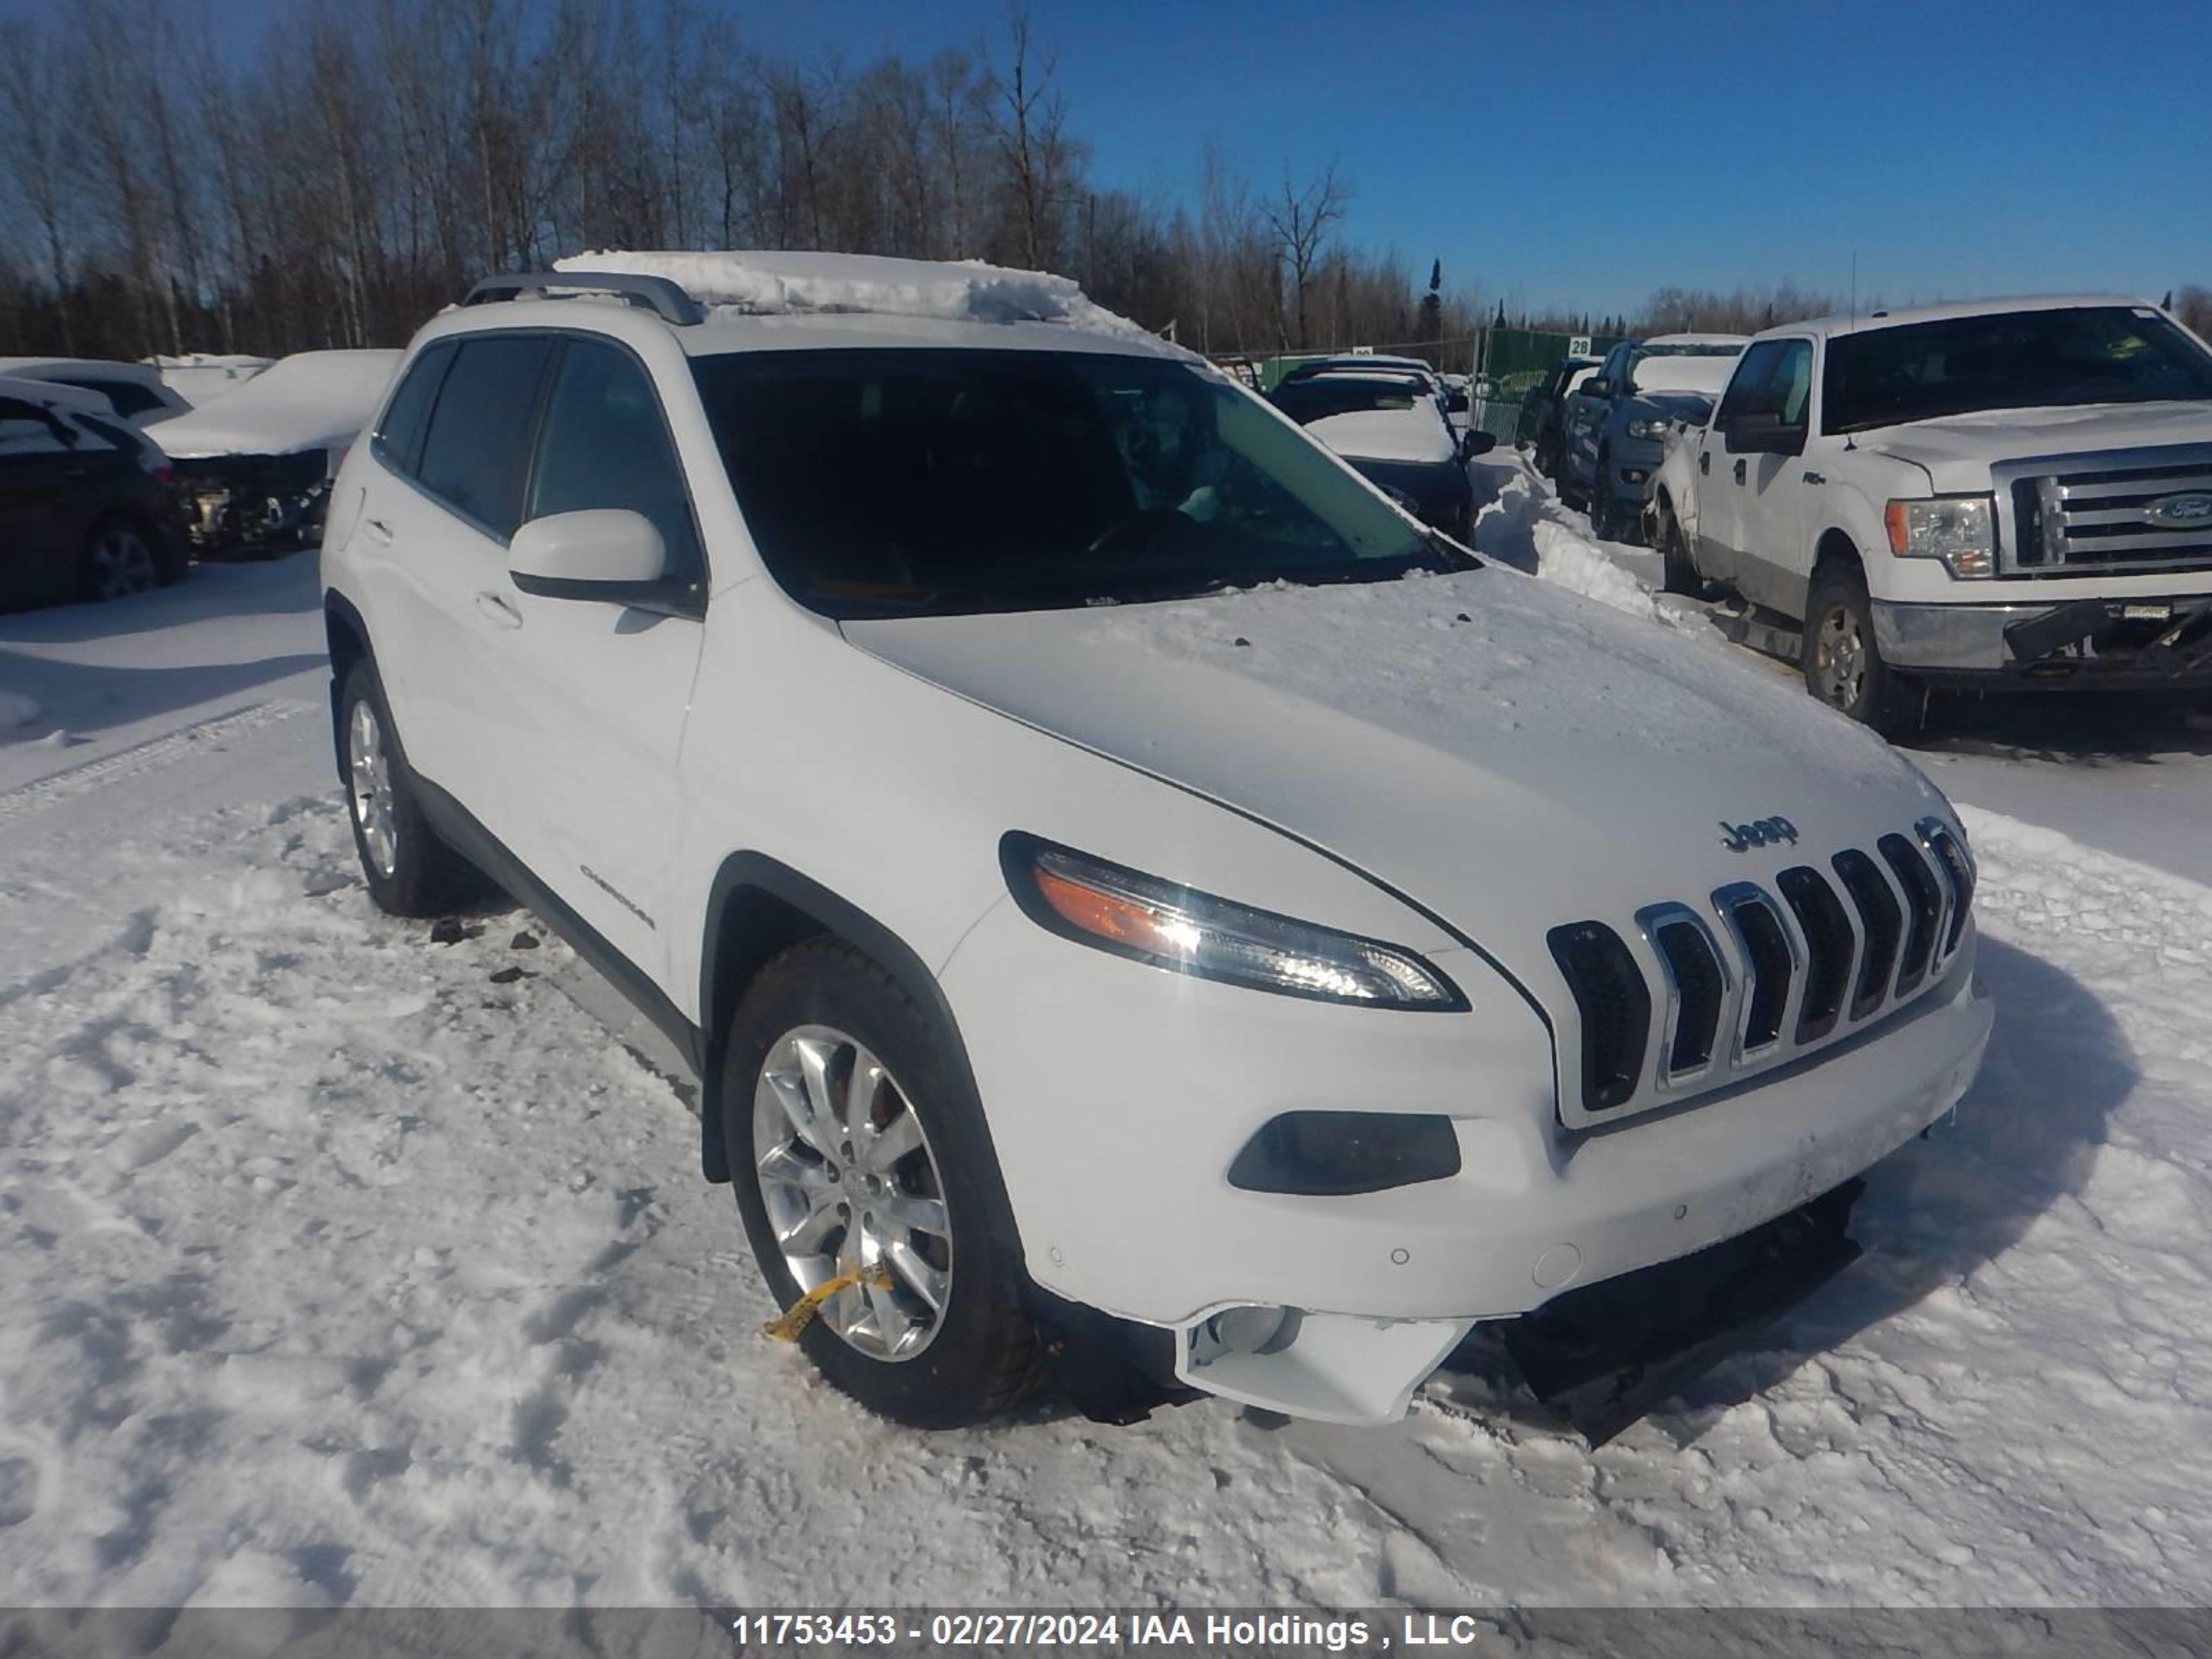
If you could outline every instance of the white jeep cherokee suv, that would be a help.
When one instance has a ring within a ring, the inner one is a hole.
[[[438,914],[480,870],[531,905],[680,1043],[702,1078],[704,1170],[727,1181],[775,1298],[819,1310],[800,1340],[835,1384],[900,1421],[943,1425],[998,1412],[1072,1332],[1108,1328],[1185,1387],[1314,1418],[1388,1420],[1470,1328],[1754,1230],[1846,1182],[1951,1108],[1977,1071],[1991,1018],[1974,986],[1971,856],[1943,798],[1871,735],[1717,653],[1472,556],[1412,520],[1255,396],[1045,276],[824,256],[623,256],[590,270],[498,279],[425,327],[332,496],[323,562],[339,763],[370,892],[391,913]]]

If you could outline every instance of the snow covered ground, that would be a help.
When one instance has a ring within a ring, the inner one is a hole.
[[[200,569],[178,589],[0,622],[0,1604],[1241,1603],[2203,1603],[2212,1583],[2212,972],[2211,738],[2181,728],[1988,723],[1921,758],[1961,801],[1983,863],[1984,971],[2001,1010],[1989,1066],[1954,1123],[1876,1169],[1857,1218],[1865,1260],[1668,1407],[1594,1454],[1546,1415],[1478,1341],[1388,1431],[1271,1425],[1213,1402],[1109,1431],[1042,1400],[1018,1422],[982,1431],[918,1437],[864,1417],[758,1330],[769,1311],[724,1193],[698,1181],[688,1086],[591,976],[524,913],[487,908],[450,945],[370,910],[330,776],[313,559]],[[1486,550],[1726,649],[1699,615],[1653,599],[1649,556],[1607,546],[1516,474],[1482,524]]]

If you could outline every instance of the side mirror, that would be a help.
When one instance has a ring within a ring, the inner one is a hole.
[[[1738,415],[1722,429],[1727,451],[1731,453],[1753,453],[1795,456],[1802,454],[1808,434],[1805,425],[1786,425],[1778,413],[1767,411]]]
[[[1609,380],[1602,377],[1594,377],[1584,381],[1578,390],[1583,394],[1601,399],[1613,396],[1613,386]]]
[[[671,574],[662,538],[653,525],[639,513],[621,509],[589,509],[548,515],[526,522],[514,533],[509,549],[509,574],[516,587],[524,593],[550,599],[593,600],[620,605],[668,604],[682,592],[683,583]]]
[[[1465,461],[1491,452],[1495,448],[1498,441],[1494,434],[1478,428],[1468,433],[1462,442],[1462,460]]]

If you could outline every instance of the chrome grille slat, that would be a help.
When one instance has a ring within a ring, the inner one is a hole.
[[[2212,522],[2162,522],[2151,515],[2157,502],[2172,495],[2212,493],[2212,447],[2198,445],[2029,459],[2003,464],[1991,470],[2000,522],[1999,574],[2015,578],[2075,574],[2085,570],[2151,573],[2212,568]]]
[[[1619,931],[1595,919],[1554,928],[1549,939],[1581,1022],[1580,1041],[1560,1043],[1561,1099],[1579,1101],[1578,1119],[1595,1125],[1674,1103],[1816,1053],[1885,1018],[1943,981],[1962,945],[1975,876],[1963,839],[1944,821],[1929,817],[1867,848],[1839,848],[1823,863],[1791,866],[1765,882],[1740,881],[1714,890],[1701,906],[1670,900],[1643,908]],[[1834,983],[1837,1006],[1827,1018],[1807,1003],[1816,985]]]

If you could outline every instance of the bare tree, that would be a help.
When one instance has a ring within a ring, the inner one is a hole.
[[[67,130],[51,117],[60,99],[55,46],[42,28],[27,17],[0,23],[0,150],[14,159],[9,179],[38,228],[45,255],[46,279],[52,283],[62,350],[70,356],[76,353],[75,333],[67,301],[70,285],[70,243],[75,230],[68,218],[69,187],[62,153]]]
[[[1343,218],[1352,191],[1340,178],[1334,161],[1301,189],[1294,185],[1286,170],[1279,200],[1270,200],[1259,210],[1274,240],[1278,258],[1290,285],[1285,321],[1295,323],[1295,337],[1285,341],[1303,349],[1310,343],[1309,296],[1334,226]]]

